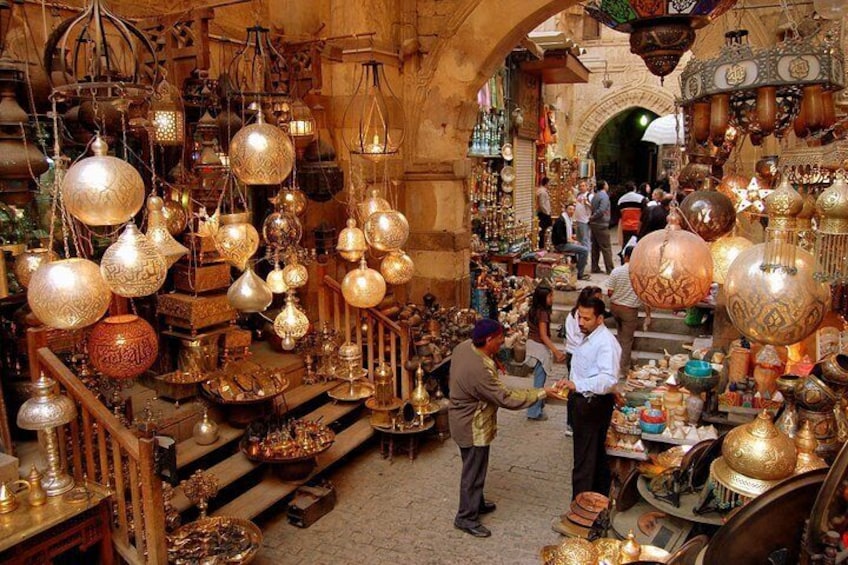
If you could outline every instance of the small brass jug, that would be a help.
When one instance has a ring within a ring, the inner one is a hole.
[[[28,490],[30,487],[27,481],[21,479],[4,483],[0,483],[0,514],[3,514],[13,512],[19,505],[16,495],[13,491],[13,487],[19,484],[24,485]]]
[[[30,505],[34,507],[46,504],[47,500],[47,495],[41,484],[42,475],[38,470],[34,464],[33,464],[27,477],[27,481],[29,485],[29,492],[27,496],[27,500]]]

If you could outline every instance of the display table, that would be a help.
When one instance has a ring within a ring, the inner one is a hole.
[[[396,429],[389,427],[376,426],[372,422],[372,428],[376,431],[380,433],[380,440],[381,454],[384,459],[387,458],[391,461],[396,447],[401,450],[406,450],[409,457],[410,461],[414,460],[418,450],[418,441],[421,434],[433,428],[435,421],[431,418],[427,418],[422,426],[404,429]]]
[[[668,502],[659,499],[655,497],[649,488],[650,480],[644,477],[640,477],[637,484],[638,492],[645,501],[658,510],[667,514],[692,522],[716,526],[721,526],[724,522],[723,516],[714,512],[703,514],[696,514],[691,510],[699,503],[700,497],[700,493],[688,493],[680,495],[680,506],[676,507]]]
[[[99,563],[108,565],[114,562],[111,534],[111,515],[109,501],[112,495],[110,491],[96,484],[87,483],[88,497],[78,502],[70,502],[68,495],[77,494],[76,488],[65,495],[50,497],[45,505],[33,508],[21,496],[19,508],[10,513],[0,515],[0,564],[49,563],[56,557],[74,548],[84,551],[100,543]]]

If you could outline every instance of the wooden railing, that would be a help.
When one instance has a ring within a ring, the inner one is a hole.
[[[321,323],[329,322],[336,332],[347,340],[359,344],[365,348],[365,366],[371,375],[380,362],[384,361],[392,368],[395,393],[402,399],[409,398],[412,388],[412,375],[404,369],[409,356],[410,338],[409,328],[390,319],[380,311],[373,308],[361,309],[350,306],[343,297],[339,283],[329,276],[324,274],[319,290],[319,319]],[[363,320],[368,330],[363,332]]]
[[[164,506],[161,480],[154,471],[154,440],[137,437],[118,420],[48,347],[42,329],[30,329],[28,334],[31,374],[35,380],[43,373],[57,382],[63,391],[77,405],[78,417],[60,431],[60,446],[63,460],[68,462],[68,472],[79,482],[86,479],[108,487],[114,492],[113,543],[120,556],[128,563],[167,564]]]

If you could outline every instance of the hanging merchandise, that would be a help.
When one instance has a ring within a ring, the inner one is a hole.
[[[260,240],[258,231],[250,222],[250,212],[224,214],[220,215],[220,225],[215,236],[215,244],[216,248],[224,259],[233,266],[240,270],[244,270],[249,260],[258,250]]]
[[[269,307],[273,299],[272,291],[268,284],[255,274],[252,267],[248,266],[243,273],[230,287],[227,293],[228,301],[232,307],[241,312],[248,313],[263,312]]]
[[[34,248],[26,250],[16,257],[14,267],[15,276],[18,281],[24,288],[28,287],[32,276],[37,269],[43,264],[49,263],[58,259],[58,257],[56,253],[46,248]]]
[[[402,249],[397,249],[389,252],[383,259],[380,266],[380,272],[388,284],[395,285],[402,285],[408,283],[412,278],[414,274],[414,264],[411,258]]]
[[[398,249],[406,243],[409,235],[409,225],[405,215],[395,210],[385,210],[376,212],[370,215],[364,224],[363,229],[367,243],[377,251],[389,251]]]
[[[386,283],[380,273],[368,267],[365,258],[362,258],[359,267],[350,271],[345,276],[341,284],[342,292],[346,302],[356,308],[372,308],[378,306],[385,296],[386,290]]]
[[[118,239],[104,253],[101,259],[100,270],[106,283],[116,295],[132,298],[151,295],[161,288],[167,275],[168,264],[163,256],[152,242],[138,229],[134,223],[129,222]]]
[[[141,375],[151,367],[158,355],[158,336],[149,323],[135,315],[121,315],[106,317],[94,327],[88,337],[87,348],[91,364],[99,372],[110,379],[130,379]]]
[[[273,324],[275,333],[282,339],[282,345],[284,350],[291,350],[295,347],[295,342],[305,336],[309,328],[309,321],[307,317],[297,305],[293,292],[288,292],[285,306],[275,319]]]
[[[242,128],[233,136],[229,149],[229,163],[234,174],[243,183],[249,185],[279,185],[291,174],[295,158],[294,147],[289,137],[278,127],[265,123],[261,109],[257,114],[255,123]]]
[[[378,161],[397,155],[404,140],[405,128],[405,119],[402,105],[391,89],[387,81],[383,64],[373,60],[362,63],[362,72],[354,93],[344,113],[343,119],[344,139],[351,154],[363,157],[373,161]]]
[[[364,233],[356,225],[356,221],[352,218],[348,218],[346,227],[340,232],[336,248],[342,258],[351,262],[356,262],[360,260],[368,248]]]
[[[96,263],[82,258],[69,258],[42,265],[31,277],[27,298],[31,310],[41,322],[50,327],[68,330],[79,329],[93,324],[105,314],[110,304],[112,293],[103,278],[99,267]]]
[[[819,218],[818,228],[816,234],[814,255],[816,259],[815,276],[816,280],[823,281],[834,284],[845,284],[848,280],[848,185],[843,175],[838,175],[832,185],[821,193],[816,202],[816,208]]]
[[[169,268],[184,255],[188,254],[188,249],[177,241],[168,230],[163,211],[164,207],[164,200],[160,197],[152,194],[148,198],[147,203],[148,215],[146,236],[164,258]]]

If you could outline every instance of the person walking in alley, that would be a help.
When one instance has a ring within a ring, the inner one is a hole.
[[[611,216],[611,207],[608,193],[609,189],[608,183],[602,180],[598,182],[598,187],[591,201],[591,207],[592,211],[589,221],[592,242],[591,243],[592,273],[601,273],[600,266],[600,257],[602,254],[606,273],[610,274],[614,266],[613,264],[609,225]]]
[[[624,264],[614,269],[607,282],[608,294],[610,301],[610,309],[616,322],[618,343],[621,345],[620,374],[625,377],[631,365],[631,355],[635,332],[638,326],[638,313],[642,303],[634,291],[630,280],[629,267],[630,258],[633,250],[633,246],[627,246],[623,251],[623,258]],[[645,322],[645,328],[650,324],[650,310],[646,308],[647,315]]]
[[[565,361],[565,353],[559,350],[551,339],[550,332],[550,326],[554,294],[552,288],[540,284],[535,289],[531,299],[530,309],[527,315],[529,330],[526,346],[526,357],[525,364],[533,366],[533,386],[537,388],[544,388],[547,377],[552,371],[554,362],[561,363]],[[547,415],[543,413],[544,405],[544,398],[532,405],[527,411],[528,420],[541,421],[547,420]]]

